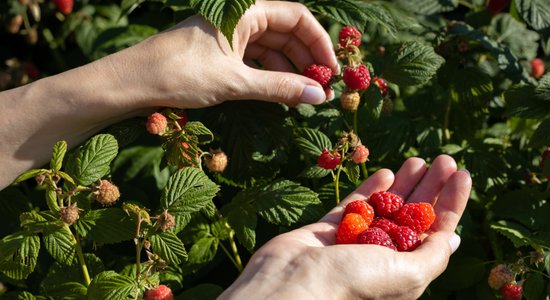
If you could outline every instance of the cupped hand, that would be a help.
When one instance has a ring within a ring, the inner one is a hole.
[[[136,64],[126,64],[123,68],[138,68],[127,71],[119,70],[119,77],[125,80],[132,80],[140,86],[148,86],[153,87],[147,92],[155,102],[149,105],[167,106],[185,108],[195,108],[214,105],[226,100],[255,99],[294,105],[301,103],[321,104],[327,97],[320,85],[312,79],[296,74],[296,68],[300,71],[312,63],[328,65],[336,73],[338,65],[330,38],[327,33],[310,12],[301,4],[297,3],[273,1],[258,1],[255,5],[248,9],[236,27],[231,48],[227,39],[209,23],[199,16],[191,17],[171,29],[156,35],[139,44],[111,57],[113,64],[119,64],[117,57],[124,56],[135,58]]]
[[[454,232],[468,200],[471,187],[471,180],[468,171],[458,171],[454,160],[450,156],[442,155],[435,159],[430,168],[419,158],[409,158],[395,175],[387,169],[380,170],[372,175],[341,203],[318,222],[278,236],[267,243],[253,255],[245,270],[233,285],[220,298],[239,298],[247,293],[259,295],[269,295],[274,299],[290,299],[298,296],[302,299],[414,299],[419,297],[430,283],[445,270],[450,256],[458,246],[460,239]],[[428,202],[434,205],[436,220],[420,246],[412,252],[399,252],[377,245],[335,245],[335,233],[346,204],[357,199],[367,199],[373,192],[388,190],[401,196],[408,202]]]

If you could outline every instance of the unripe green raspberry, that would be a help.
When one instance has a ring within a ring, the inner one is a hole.
[[[358,108],[360,103],[360,96],[358,92],[352,91],[354,92],[343,92],[340,98],[340,102],[341,106],[343,109],[348,111],[353,112],[357,111]]]

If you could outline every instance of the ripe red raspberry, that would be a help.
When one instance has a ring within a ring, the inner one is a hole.
[[[383,79],[378,77],[374,77],[372,80],[375,85],[379,88],[382,95],[382,96],[386,96],[388,93],[388,87],[387,82]]]
[[[357,47],[360,45],[361,41],[361,33],[356,27],[352,26],[344,26],[339,33],[339,44],[342,48],[346,48],[347,46],[352,45]]]
[[[390,231],[389,234],[395,244],[398,251],[411,251],[417,248],[421,243],[421,241],[416,232],[410,228],[405,226],[397,226]]]
[[[369,202],[373,207],[377,216],[385,217],[389,218],[393,218],[393,215],[404,205],[404,200],[399,196],[390,192],[384,191],[380,191],[382,192],[377,192],[372,194],[369,199]]]
[[[521,300],[522,298],[522,286],[514,282],[509,282],[504,285],[501,289],[501,293],[504,299],[509,300]]]
[[[374,217],[374,211],[371,205],[369,205],[366,201],[362,200],[355,200],[355,201],[348,203],[345,208],[343,215],[343,217],[348,214],[351,213],[355,213],[361,215],[364,219],[368,227],[370,225]]]
[[[340,103],[342,108],[347,111],[353,112],[357,111],[358,108],[360,103],[360,96],[358,92],[354,91],[348,92],[350,91],[346,91],[344,92],[343,92],[340,98]]]
[[[488,279],[488,283],[491,288],[496,289],[500,289],[507,283],[509,283],[515,280],[515,274],[508,265],[504,264],[498,264],[492,268],[489,274]]]
[[[312,79],[318,82],[325,90],[329,88],[330,86],[331,79],[333,74],[331,69],[329,67],[322,65],[318,65],[314,64],[307,67],[303,70],[302,75]]]
[[[372,227],[367,229],[358,235],[357,240],[357,244],[374,244],[384,246],[394,250],[397,250],[391,238],[388,233],[379,228],[375,227]]]
[[[550,147],[549,147],[543,152],[540,166],[543,171],[544,171],[545,165],[550,154]],[[546,174],[545,176],[549,181],[550,179],[550,174]]]
[[[171,290],[168,286],[164,285],[159,285],[157,288],[149,290],[144,293],[143,298],[145,300],[173,300],[174,298],[173,294]]]
[[[489,0],[488,4],[487,5],[487,10],[493,14],[497,14],[501,11],[509,4],[510,0]]]
[[[538,79],[542,77],[545,71],[545,67],[544,62],[543,60],[539,58],[536,58],[531,61],[531,73],[534,78]]]
[[[120,197],[120,193],[118,187],[109,181],[107,180],[101,180],[99,184],[94,187],[93,195],[96,201],[104,206],[110,206],[114,204],[118,199]]]
[[[370,152],[369,154],[369,149],[363,145],[360,145],[355,148],[355,149],[352,156],[352,161],[357,164],[361,164],[366,162],[368,159]]]
[[[53,2],[57,8],[58,11],[64,15],[67,15],[71,13],[72,12],[74,3],[73,0],[53,0]]]
[[[60,208],[59,215],[60,219],[65,223],[69,225],[71,225],[75,223],[79,218],[79,213],[80,209],[75,205],[71,205],[73,206],[64,207]]]
[[[206,156],[205,160],[205,164],[208,169],[212,172],[217,173],[222,173],[225,169],[227,166],[228,162],[228,158],[226,154],[221,150],[212,150],[210,156]]]
[[[370,225],[371,228],[374,227],[380,228],[381,229],[388,233],[394,228],[398,226],[391,220],[386,218],[380,217],[375,217]]]
[[[343,72],[343,76],[342,78],[347,87],[351,89],[358,90],[363,90],[368,88],[370,84],[370,73],[368,69],[365,65],[360,65],[356,67],[345,67]]]
[[[175,218],[166,210],[157,217],[157,225],[156,223],[157,228],[163,232],[169,231],[173,229],[176,225]]]
[[[319,157],[318,156],[317,162],[318,166],[324,169],[328,169],[332,170],[334,169],[340,164],[341,160],[341,155],[336,151],[329,151],[325,149],[324,149]]]
[[[357,237],[361,232],[365,231],[368,227],[367,223],[361,215],[354,213],[350,213],[345,215],[338,227],[336,234],[336,244],[355,244],[357,241]]]
[[[158,135],[162,135],[166,132],[167,126],[167,120],[165,116],[160,113],[157,113],[157,112],[150,115],[146,124],[147,131],[152,134]]]
[[[435,213],[432,205],[423,201],[418,203],[410,203],[404,204],[398,212],[394,216],[394,220],[397,225],[403,226],[407,226],[415,231],[420,234],[426,231],[433,223],[435,219]]]

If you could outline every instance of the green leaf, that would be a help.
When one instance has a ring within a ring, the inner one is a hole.
[[[192,135],[197,136],[198,140],[200,144],[208,143],[213,141],[214,137],[213,133],[206,127],[203,123],[195,121],[191,121],[186,123],[184,130],[187,134],[191,134]]]
[[[307,188],[289,180],[279,180],[263,186],[253,188],[239,193],[234,201],[243,202],[247,202],[253,205],[258,214],[271,223],[278,225],[290,225],[299,221],[311,221],[318,216],[317,213],[321,203],[316,193]]]
[[[195,168],[185,168],[173,174],[170,178],[167,185],[162,192],[160,203],[163,210],[168,210],[173,216],[183,215],[187,215],[198,211],[207,206],[219,190],[218,186],[208,178],[204,172]]]
[[[365,106],[361,107],[359,111],[359,115],[363,115],[363,111],[366,109],[369,115],[373,117],[377,121],[380,117],[382,112],[384,101],[383,97],[379,89],[375,84],[371,84],[364,94],[363,98],[367,100]]]
[[[234,30],[238,22],[247,9],[255,3],[255,0],[191,0],[191,4],[195,11],[211,23],[222,32],[229,42],[230,46],[232,43]]]
[[[467,67],[458,71],[453,78],[451,85],[451,95],[453,99],[463,104],[473,108],[482,107],[486,107],[493,96],[493,88],[492,79],[485,73],[477,68],[471,67]]]
[[[123,300],[130,298],[128,297],[134,298],[134,295],[138,287],[137,287],[134,279],[124,275],[120,275],[113,271],[104,271],[93,278],[92,282],[88,288],[87,299],[92,300],[98,299]]]
[[[528,29],[525,24],[517,20],[509,14],[497,14],[491,21],[490,32],[494,39],[505,45],[518,57],[529,60],[536,58],[538,47],[539,34]]]
[[[208,236],[200,239],[192,246],[189,252],[189,256],[188,261],[193,264],[199,264],[208,262],[212,260],[216,254],[218,247],[219,241],[216,237]]]
[[[48,231],[54,231],[58,229],[63,226],[63,222],[58,217],[57,213],[49,211],[44,211],[40,212],[34,211],[26,212],[19,215],[21,227],[25,229],[36,233]]]
[[[0,191],[0,220],[2,220],[2,226],[0,226],[0,237],[3,237],[16,231],[20,229],[19,226],[20,221],[19,216],[23,213],[32,209],[32,205],[23,193],[16,186],[11,186],[4,189]]]
[[[415,41],[411,41],[389,47],[383,61],[382,77],[399,85],[418,85],[428,82],[444,62],[443,58],[435,53],[434,49],[430,46],[425,45]]]
[[[546,0],[514,0],[515,6],[517,11],[526,22],[530,25],[537,30],[542,30],[550,27],[550,3]]]
[[[347,160],[345,164],[344,169],[343,169],[347,176],[349,181],[353,183],[357,183],[359,181],[360,175],[360,170],[359,165],[356,164],[351,161]]]
[[[545,281],[541,275],[536,273],[530,273],[527,277],[524,283],[523,288],[523,296],[527,299],[540,299],[544,292],[545,288]]]
[[[547,274],[549,274],[550,272],[550,251],[546,251],[544,257],[544,267]]]
[[[534,94],[537,98],[542,100],[546,102],[546,105],[550,105],[550,73],[548,73],[540,79],[538,86],[535,89]]]
[[[138,146],[130,148],[122,150],[113,163],[112,170],[113,173],[122,168],[123,165],[129,164],[129,165],[124,174],[124,181],[130,181],[140,174],[146,175],[150,175],[154,173],[154,169],[159,166],[164,155],[164,150],[158,146],[153,147],[143,146]]]
[[[120,3],[121,15],[127,15],[131,14],[133,10],[134,10],[142,3],[146,1],[147,0],[122,0],[121,5]]]
[[[418,14],[425,15],[431,15],[446,12],[452,11],[458,7],[459,1],[457,0],[420,0],[416,1],[402,0],[398,0],[396,3],[407,11],[411,11]]]
[[[303,170],[298,176],[298,177],[311,178],[322,178],[329,175],[331,172],[331,170],[325,169],[322,168],[317,165],[312,165]]]
[[[121,208],[105,208],[103,209],[91,210],[83,216],[82,215],[74,225],[77,232],[82,236],[94,241],[110,244],[133,239],[135,235],[135,223]]]
[[[46,230],[43,236],[44,246],[53,258],[58,262],[65,265],[68,265],[72,263],[75,256],[75,244],[76,242],[69,228],[66,225],[61,227],[54,230]]]
[[[531,245],[531,241],[529,237],[530,234],[526,228],[518,224],[504,221],[500,221],[497,223],[493,224],[492,223],[490,227],[494,230],[498,232],[509,239],[513,243],[516,248]]]
[[[167,232],[160,233],[151,235],[149,238],[153,252],[158,255],[167,262],[171,264],[177,265],[181,263],[187,259],[187,253],[184,246],[183,242],[172,232],[167,231]]]
[[[538,126],[533,135],[531,138],[530,144],[534,147],[540,147],[548,145],[550,145],[550,118],[547,118],[542,121]]]
[[[295,141],[297,145],[303,153],[311,155],[315,157],[319,156],[323,150],[328,149],[332,149],[332,144],[328,136],[327,136],[322,132],[316,129],[310,128],[297,128],[295,131]]]
[[[18,183],[43,174],[47,173],[50,170],[44,169],[31,169],[18,176],[14,181],[13,184]]]
[[[116,157],[118,150],[118,145],[116,140],[112,135],[106,134],[101,134],[93,137],[89,140],[70,157],[67,162],[67,172],[74,178],[76,182],[82,185],[87,186],[97,181],[109,173],[111,161]]]
[[[226,214],[228,222],[233,229],[235,230],[235,234],[239,243],[252,253],[256,243],[256,233],[255,231],[257,223],[257,217],[255,208],[251,205],[247,203],[238,204],[234,205],[232,209]]]
[[[40,241],[38,235],[26,232],[17,232],[3,238],[0,242],[0,272],[1,272],[8,277],[17,280],[26,279],[29,274],[33,272],[36,266],[38,255],[40,248]]]
[[[55,171],[60,171],[62,166],[63,160],[67,151],[67,145],[66,141],[59,141],[54,145],[52,157],[50,165],[50,168]]]
[[[518,85],[507,89],[504,93],[504,98],[506,102],[507,114],[510,116],[515,116],[523,118],[540,119],[550,114],[550,105],[544,100],[538,97],[535,97],[533,86],[524,85],[520,86]]]
[[[176,297],[175,300],[213,300],[217,299],[219,295],[223,292],[223,288],[215,284],[203,283],[191,288],[186,290]]]

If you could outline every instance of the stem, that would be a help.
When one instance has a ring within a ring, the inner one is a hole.
[[[233,257],[226,247],[223,244],[223,243],[218,244],[220,245],[222,249],[225,253],[226,255],[238,270],[241,274],[242,270],[242,265],[239,265],[239,264]]]
[[[136,282],[139,282],[140,278],[141,269],[140,265],[141,259],[141,253],[143,245],[143,243],[140,239],[140,230],[142,218],[138,216],[137,222],[136,235],[134,239],[134,241],[136,245]]]
[[[83,253],[82,250],[78,236],[73,235],[74,244],[77,255],[77,256],[79,263],[84,279],[86,287],[89,286],[91,281],[86,263],[84,259]],[[67,225],[67,229],[72,233],[72,232],[68,226]]]
[[[342,169],[342,165],[339,165],[336,176],[335,181],[335,189],[336,205],[339,205],[340,201],[339,185],[339,181],[340,175]]]
[[[366,180],[367,179],[369,175],[368,176],[368,171],[366,167],[366,163],[362,163],[360,166],[361,168],[362,174],[363,172],[363,178]]]
[[[234,258],[234,262],[240,274],[243,270],[244,269],[242,263],[240,256],[238,252],[237,246],[234,239],[234,231],[232,228],[229,234],[229,241]],[[230,228],[231,228],[227,222],[226,221],[226,226]]]

